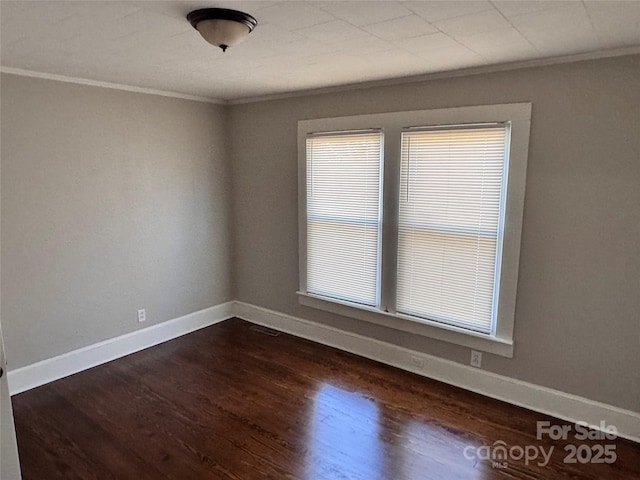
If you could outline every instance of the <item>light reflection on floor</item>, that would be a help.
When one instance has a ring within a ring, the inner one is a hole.
[[[348,391],[329,384],[322,384],[315,397],[310,413],[312,422],[309,433],[304,480],[343,479],[356,480],[392,480],[449,479],[482,480],[486,468],[473,468],[473,462],[464,458],[463,451],[469,442],[449,432],[442,425],[428,423],[407,415],[399,415],[397,410],[385,416],[385,407],[361,393]],[[386,422],[394,422],[393,428],[386,431]],[[389,448],[391,442],[395,448]]]
[[[481,445],[464,440],[448,433],[442,426],[429,424],[415,420],[409,420],[403,428],[402,459],[399,463],[399,469],[393,478],[404,479],[455,480],[459,479],[470,480],[482,480],[485,476],[486,469],[483,464],[473,469],[474,460],[470,460],[464,457],[464,449],[468,446],[476,447]]]
[[[312,425],[310,429],[309,450],[306,480],[320,480],[328,477],[335,478],[362,478],[363,465],[367,465],[366,471],[371,473],[365,478],[369,480],[387,480],[384,474],[387,470],[384,464],[385,460],[382,442],[379,437],[379,415],[378,406],[375,401],[355,392],[349,392],[325,383],[317,393],[312,414]],[[336,476],[336,472],[343,472],[343,477]]]

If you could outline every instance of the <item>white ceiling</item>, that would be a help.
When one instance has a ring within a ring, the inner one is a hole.
[[[12,1],[0,2],[1,25],[0,62],[6,70],[19,69],[225,100],[230,100],[491,65],[640,46],[640,1],[225,1]],[[244,43],[223,52],[205,42],[184,18],[193,9],[213,6],[239,9],[255,16],[260,24]]]

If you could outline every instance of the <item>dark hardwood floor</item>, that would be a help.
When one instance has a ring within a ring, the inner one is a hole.
[[[640,479],[640,445],[622,440],[563,441],[536,440],[536,422],[545,420],[556,426],[567,423],[288,335],[271,336],[255,331],[249,323],[233,319],[13,397],[13,403],[24,480],[84,479],[250,479],[345,480],[458,479]],[[604,459],[597,445],[612,445],[617,459],[612,463],[564,463],[569,443],[578,446],[581,461],[592,455]],[[503,441],[510,453],[507,458],[492,465],[488,448],[501,446]],[[554,448],[548,464],[542,465],[541,447],[546,452]],[[535,448],[539,457],[533,460],[517,459],[523,451],[532,456]]]

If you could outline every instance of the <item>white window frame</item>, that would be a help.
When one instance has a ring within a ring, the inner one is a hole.
[[[512,358],[514,345],[513,336],[522,226],[531,112],[531,103],[463,107],[304,120],[298,122],[299,252],[299,303],[306,306],[365,321],[402,331],[424,336]],[[506,191],[501,256],[498,260],[500,284],[495,330],[488,334],[480,333],[446,324],[405,315],[395,312],[399,186],[402,130],[407,127],[438,126],[491,123],[502,122],[510,124],[509,160],[506,170]],[[310,133],[381,129],[384,135],[383,144],[382,213],[380,275],[380,303],[378,307],[370,307],[311,294],[306,291],[307,240],[306,169],[306,138]]]

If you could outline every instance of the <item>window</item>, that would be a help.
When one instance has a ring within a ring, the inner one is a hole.
[[[300,303],[395,328],[507,356],[513,355],[513,329],[531,104],[510,104],[299,121],[300,191]]]
[[[378,303],[378,260],[380,224],[380,174],[382,155],[382,133],[377,131],[330,134],[309,135],[306,140],[307,162],[306,174],[307,196],[307,292],[373,306]]]
[[[495,267],[498,247],[503,178],[506,161],[506,147],[509,127],[507,123],[488,126],[463,125],[423,130],[410,129],[402,133],[402,143],[398,236],[397,311],[404,313],[490,334],[493,324],[493,300],[498,280]]]

